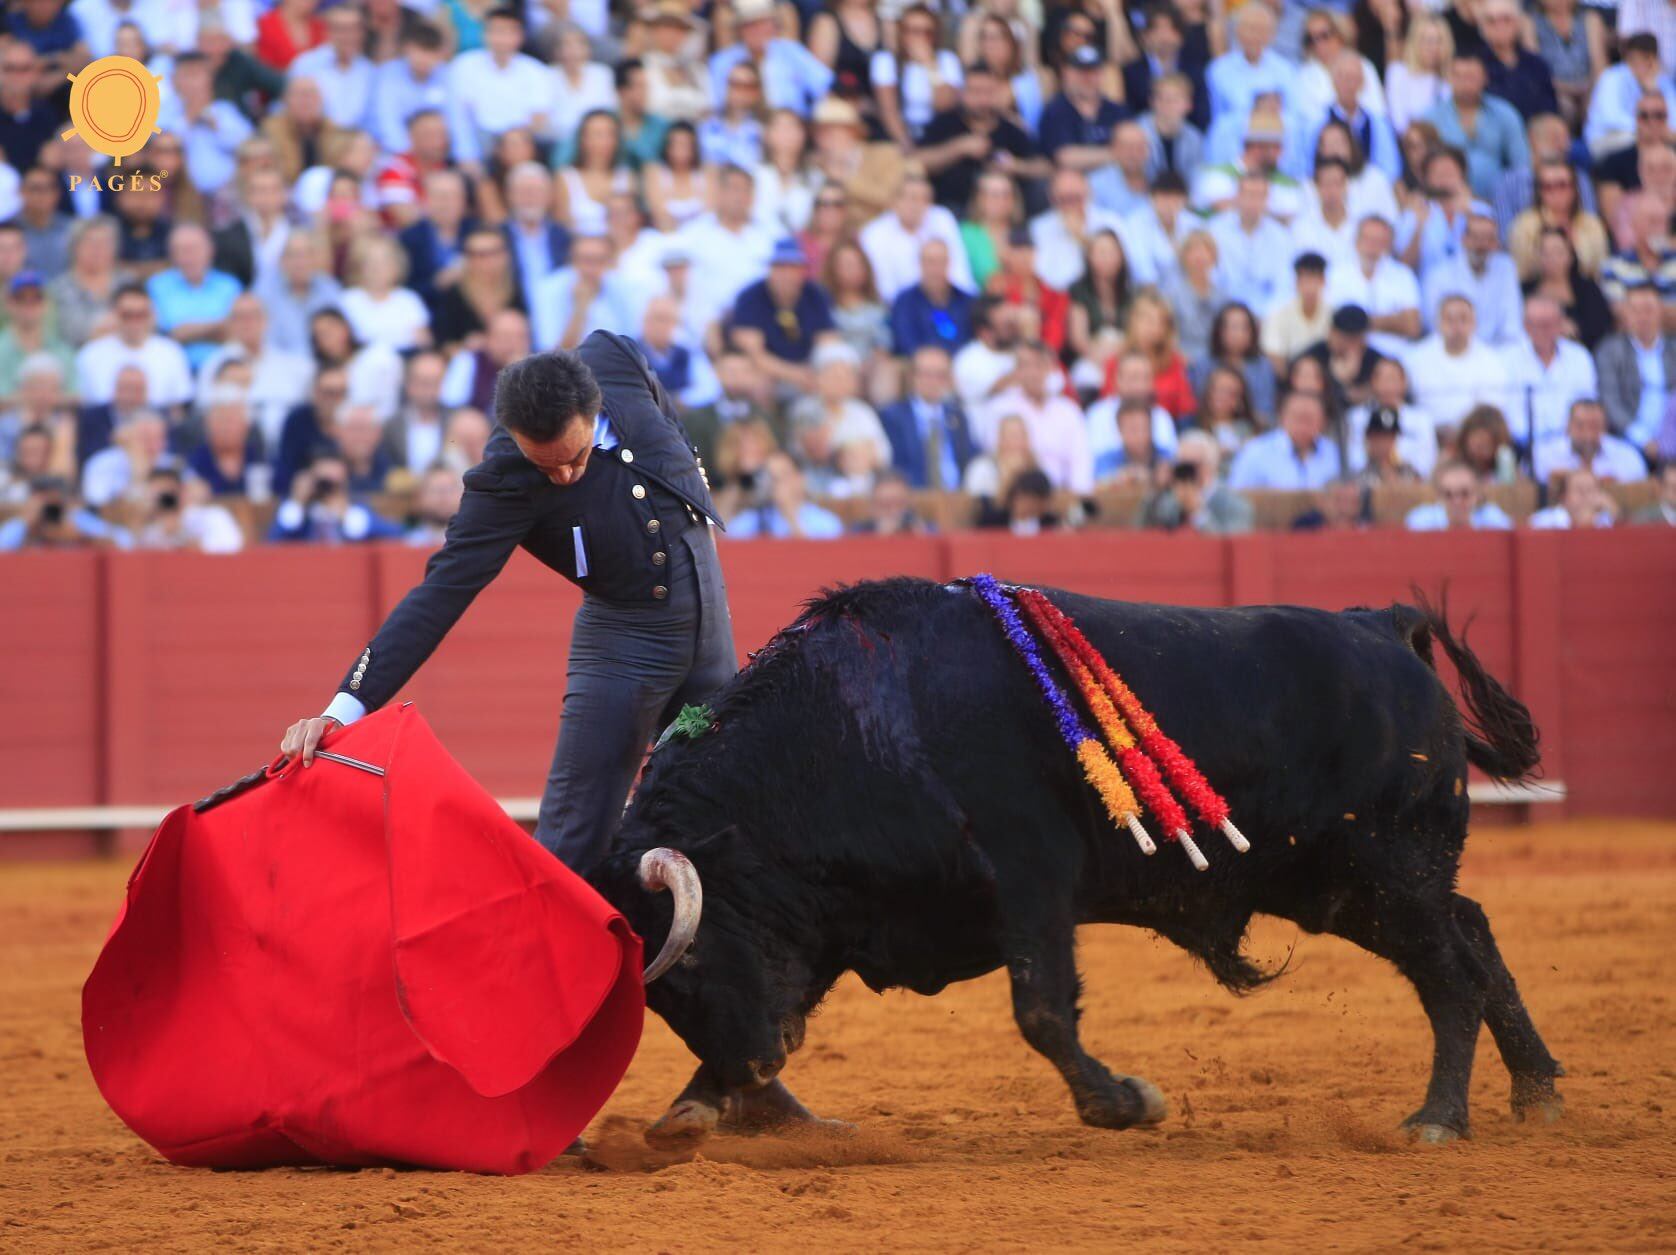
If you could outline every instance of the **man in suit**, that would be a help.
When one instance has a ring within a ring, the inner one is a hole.
[[[950,356],[943,348],[930,344],[919,349],[912,358],[909,396],[884,408],[880,416],[892,449],[893,465],[915,489],[931,488],[952,491],[960,489],[964,472],[977,451],[965,413],[954,394]]]
[[[726,592],[710,526],[717,516],[707,482],[663,389],[629,340],[598,330],[575,352],[536,353],[502,369],[495,399],[497,425],[482,462],[466,474],[462,503],[422,581],[396,608],[350,668],[323,715],[300,720],[284,733],[282,752],[307,764],[324,733],[386,703],[399,691],[518,546],[584,590],[575,621],[560,737],[540,808],[536,838],[568,865],[582,871],[603,855],[650,738],[687,703],[704,701],[734,673],[736,660]]]
[[[1141,38],[1142,54],[1122,68],[1125,98],[1131,109],[1141,110],[1151,98],[1154,84],[1160,80],[1178,74],[1187,78],[1191,86],[1190,121],[1201,132],[1210,125],[1211,117],[1205,78],[1206,65],[1187,45],[1180,13],[1169,3],[1155,3],[1147,9]]]
[[[1663,333],[1660,293],[1650,282],[1628,289],[1622,304],[1622,331],[1604,338],[1595,353],[1602,400],[1612,433],[1628,440],[1639,449],[1652,454],[1670,397],[1676,393],[1676,339]]]

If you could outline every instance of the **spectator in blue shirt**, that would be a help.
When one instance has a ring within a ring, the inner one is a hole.
[[[1406,516],[1404,526],[1411,531],[1478,530],[1510,530],[1513,522],[1500,507],[1484,499],[1483,488],[1475,471],[1464,461],[1450,461],[1438,468],[1435,480],[1440,500],[1413,507]]]
[[[807,118],[814,104],[828,93],[834,80],[833,71],[800,43],[775,35],[777,16],[774,0],[738,0],[734,5],[736,42],[711,56],[709,66],[713,102],[718,109],[725,100],[728,73],[734,66],[749,61],[757,67],[761,78],[764,100],[769,108],[788,108]]]
[[[206,196],[216,193],[232,181],[236,172],[236,150],[253,132],[253,127],[236,105],[214,98],[212,71],[207,59],[199,52],[184,52],[175,59],[169,91],[163,90],[158,124],[162,131],[180,137],[192,185]]]
[[[371,129],[386,153],[399,154],[409,150],[409,122],[416,113],[427,110],[444,117],[449,106],[448,81],[448,52],[441,32],[428,22],[416,22],[402,32],[400,40],[400,56],[377,67],[373,93]]]
[[[762,473],[767,477],[768,489],[766,499],[757,504],[747,507],[728,522],[728,535],[734,539],[771,538],[833,539],[842,536],[844,528],[840,517],[808,500],[803,473],[791,456],[783,451],[775,451],[766,459]]]
[[[1452,61],[1449,76],[1452,97],[1431,108],[1425,118],[1437,127],[1442,143],[1461,149],[1467,157],[1469,182],[1475,197],[1487,202],[1493,200],[1504,173],[1530,163],[1523,119],[1514,107],[1501,98],[1485,94],[1488,79],[1484,63],[1474,54],[1458,52]]]
[[[1039,137],[1041,150],[1060,167],[1086,171],[1102,166],[1111,160],[1110,148],[1111,132],[1116,125],[1133,115],[1127,107],[1103,96],[1100,84],[1104,58],[1093,48],[1084,44],[1073,51],[1065,64],[1062,90],[1043,110]]]
[[[939,239],[930,239],[922,246],[920,254],[921,281],[902,291],[893,302],[890,318],[895,355],[909,358],[922,347],[930,345],[941,347],[951,355],[972,338],[971,314],[975,296],[956,287],[949,278],[950,254],[947,244]]]
[[[183,345],[192,368],[199,368],[225,338],[227,316],[242,290],[236,278],[212,268],[213,243],[207,230],[194,223],[181,223],[172,229],[169,240],[170,267],[152,276],[146,286],[155,308],[158,329]]]
[[[1243,118],[1248,115],[1259,96],[1274,93],[1285,99],[1298,69],[1271,47],[1277,30],[1274,13],[1267,3],[1251,3],[1242,6],[1234,20],[1235,47],[1210,62],[1206,74],[1213,122],[1225,116]]]
[[[775,244],[766,277],[746,286],[739,294],[732,315],[733,342],[747,354],[761,374],[778,385],[805,392],[813,389],[814,379],[808,364],[818,340],[836,331],[830,300],[822,289],[809,278],[807,257],[797,240],[787,237]]]
[[[1326,436],[1326,411],[1323,397],[1313,393],[1293,391],[1280,403],[1277,428],[1247,442],[1236,455],[1228,479],[1231,488],[1292,491],[1321,489],[1341,474],[1342,464],[1338,445]]]

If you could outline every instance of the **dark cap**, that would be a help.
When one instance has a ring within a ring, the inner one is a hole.
[[[1360,305],[1350,304],[1341,307],[1333,313],[1331,325],[1333,330],[1346,334],[1359,335],[1366,333],[1369,328],[1369,316]]]
[[[1152,194],[1168,193],[1186,196],[1189,190],[1186,181],[1181,174],[1173,170],[1165,170],[1158,175],[1151,185]]]
[[[39,271],[25,269],[19,272],[14,276],[9,285],[9,292],[13,294],[30,289],[45,289],[45,279]]]
[[[1373,408],[1369,413],[1365,429],[1367,435],[1398,435],[1402,432],[1399,412],[1394,408],[1382,406]]]
[[[1101,53],[1091,45],[1084,44],[1079,46],[1070,53],[1068,59],[1068,64],[1076,68],[1085,70],[1098,69],[1103,65],[1104,59]]]

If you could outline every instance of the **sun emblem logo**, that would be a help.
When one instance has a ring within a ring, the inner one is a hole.
[[[73,85],[68,108],[73,127],[60,136],[64,141],[79,136],[92,150],[113,158],[120,168],[123,159],[141,150],[155,131],[160,108],[160,80],[136,59],[114,55],[94,60],[81,73],[68,76]]]

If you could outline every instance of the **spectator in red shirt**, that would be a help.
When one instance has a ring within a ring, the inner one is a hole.
[[[1067,338],[1070,303],[1067,295],[1044,284],[1037,275],[1035,243],[1028,228],[1021,226],[1012,230],[1003,249],[1001,265],[986,285],[986,291],[1008,304],[1025,306],[1036,310],[1040,319],[1040,339],[1058,355],[1063,352]]]
[[[1196,400],[1188,377],[1186,360],[1179,348],[1173,312],[1165,301],[1150,291],[1138,293],[1131,304],[1126,335],[1126,345],[1129,351],[1144,354],[1153,367],[1155,400],[1178,422],[1196,412]],[[1105,392],[1110,393],[1115,385],[1115,358],[1108,368]]]
[[[255,50],[259,59],[277,69],[285,70],[298,55],[323,43],[326,36],[325,24],[317,13],[317,0],[279,0],[275,7],[258,20]]]

